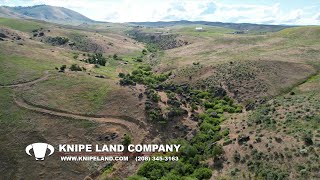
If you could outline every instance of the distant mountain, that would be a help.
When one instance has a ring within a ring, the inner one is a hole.
[[[35,5],[37,6],[21,7],[22,6],[15,7],[1,6],[0,9],[0,16],[2,17],[15,18],[22,18],[35,19],[47,21],[52,22],[62,23],[64,22],[68,23],[73,22],[92,22],[94,21],[85,16],[79,13],[72,10],[66,8],[53,6],[45,5]]]
[[[77,12],[63,7],[59,7],[46,5],[37,5],[35,6],[24,7],[20,6],[16,7],[0,6],[0,17],[14,18],[33,19],[41,20],[58,23],[65,24],[79,24],[91,22],[98,22],[93,20]],[[247,30],[252,31],[269,32],[278,31],[293,26],[279,25],[264,25],[260,24],[240,23],[225,23],[219,22],[197,21],[190,21],[182,20],[180,21],[174,21],[142,22],[130,22],[130,24],[141,26],[158,27],[162,27],[178,25],[204,25],[221,27],[233,29],[237,31],[245,31]]]
[[[17,13],[6,7],[2,6],[0,6],[0,17],[13,18],[29,18],[19,13]]]
[[[130,24],[153,27],[162,27],[180,25],[201,25],[214,26],[228,28],[243,31],[249,30],[250,31],[262,31],[266,32],[277,31],[293,26],[279,25],[266,25],[260,24],[240,23],[226,23],[218,22],[198,21],[190,21],[183,20],[179,21],[171,21],[165,22],[167,21],[149,22],[130,22]]]

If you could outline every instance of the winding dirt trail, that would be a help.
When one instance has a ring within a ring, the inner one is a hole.
[[[34,80],[20,83],[14,84],[4,85],[0,85],[0,89],[1,87],[4,88],[14,88],[18,87],[29,86],[37,83],[43,81],[47,80],[50,75],[49,75],[48,71],[45,71],[44,74],[45,75],[41,77]]]
[[[145,135],[145,130],[143,129],[138,125],[132,122],[116,118],[108,117],[98,117],[100,118],[87,116],[82,115],[78,115],[64,112],[60,112],[40,107],[33,106],[23,100],[23,99],[18,97],[14,97],[14,100],[16,104],[20,107],[36,112],[49,115],[61,117],[74,119],[77,120],[87,120],[99,123],[104,123],[112,125],[118,125],[130,132],[130,133],[133,137],[134,141],[133,143],[141,143],[144,139]]]
[[[143,143],[148,134],[146,123],[135,119],[131,117],[126,117],[118,116],[120,117],[104,115],[106,116],[99,116],[79,114],[74,113],[61,110],[50,109],[50,108],[43,106],[39,106],[35,104],[28,102],[21,97],[14,95],[14,101],[17,106],[35,112],[52,116],[67,118],[77,120],[87,120],[92,121],[98,123],[109,125],[117,125],[121,127],[130,133],[133,140],[132,143],[136,144]],[[46,70],[43,76],[37,79],[32,81],[14,84],[8,85],[0,85],[0,88],[19,88],[27,86],[31,86],[39,82],[47,80],[50,75]],[[128,163],[134,166],[138,166],[136,161],[131,161],[129,162],[116,162],[115,167],[115,173],[122,173],[120,172],[128,167]],[[102,163],[98,169],[86,177],[90,179],[97,179],[103,172],[106,163]]]
[[[111,116],[101,116],[97,117],[93,116],[78,114],[73,113],[64,111],[50,109],[45,107],[40,107],[27,102],[22,98],[20,97],[14,96],[14,100],[17,105],[22,108],[30,110],[36,112],[53,116],[82,120],[86,120],[93,121],[99,123],[101,123],[113,125],[118,125],[120,126],[129,132],[132,136],[134,141],[133,143],[142,143],[146,134],[145,127],[145,123],[139,121],[129,117],[124,118],[129,120],[124,120],[124,119]],[[30,86],[42,81],[48,80],[48,78],[50,75],[48,71],[45,71],[43,76],[39,78],[32,81],[14,84],[8,85],[0,85],[0,87],[5,88],[17,88],[21,87]]]

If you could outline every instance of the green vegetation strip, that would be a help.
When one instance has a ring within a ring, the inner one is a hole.
[[[229,134],[229,130],[220,131],[221,128],[219,124],[224,120],[223,112],[233,113],[242,112],[242,107],[234,103],[232,99],[227,96],[225,91],[221,88],[214,88],[198,90],[187,85],[181,86],[165,82],[172,73],[160,74],[156,74],[151,71],[151,67],[147,66],[140,66],[130,74],[119,73],[119,77],[121,77],[120,83],[123,85],[135,85],[136,83],[143,84],[147,86],[146,94],[148,99],[146,103],[146,110],[149,120],[160,123],[164,125],[175,117],[185,114],[185,110],[181,109],[182,101],[186,104],[190,104],[193,111],[197,109],[203,109],[204,113],[196,114],[195,118],[198,119],[200,130],[189,142],[183,139],[175,140],[182,145],[181,151],[179,153],[180,158],[178,162],[163,162],[151,161],[143,164],[135,176],[129,177],[129,179],[140,179],[144,178],[153,179],[210,179],[212,172],[204,161],[213,158],[216,167],[222,166],[221,159],[224,152],[222,146],[217,144],[217,141]],[[165,114],[156,106],[160,98],[157,93],[160,89],[167,93],[169,98],[168,104],[170,110]],[[178,95],[181,99],[180,101],[176,98]]]

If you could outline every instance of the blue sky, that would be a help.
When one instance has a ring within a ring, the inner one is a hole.
[[[15,6],[28,6],[40,4],[44,4],[65,7],[79,12],[92,19],[96,20],[114,22],[150,21],[159,21],[188,20],[194,21],[198,20],[227,22],[244,23],[278,24],[313,25],[320,25],[320,1],[314,0],[238,0],[0,0],[0,5]]]

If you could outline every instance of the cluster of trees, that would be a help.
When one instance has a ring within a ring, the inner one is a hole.
[[[80,66],[76,64],[72,64],[69,69],[71,70],[69,71],[86,71],[86,68],[84,67],[80,67]],[[64,71],[68,68],[67,67],[66,65],[62,65],[60,68],[56,67],[55,69],[60,71],[58,72],[66,72]]]
[[[128,179],[131,180],[139,180],[144,178],[142,177],[145,177],[151,180],[161,179],[166,180],[177,180],[184,179],[195,180],[210,179],[212,172],[213,171],[208,168],[204,167],[198,168],[195,169],[195,167],[189,164],[185,164],[181,162],[175,162],[171,163],[152,161],[154,162],[147,162],[144,164],[142,166],[139,170],[136,176],[129,177]],[[182,176],[181,174],[186,174]]]
[[[156,91],[153,89],[147,89],[145,93],[146,93],[148,99],[150,99],[152,101],[157,103],[158,101],[159,103],[160,97],[157,92],[158,91]]]
[[[185,179],[196,180],[210,179],[212,175],[212,170],[205,164],[201,162],[206,158],[201,151],[199,151],[196,147],[189,143],[184,140],[179,140],[178,144],[182,144],[179,154],[179,161],[171,161],[167,162],[161,161],[150,161],[143,164],[139,169],[137,175],[127,178],[130,180],[147,178],[148,179],[154,180],[158,179],[175,180]],[[214,156],[220,156],[223,152],[222,147],[220,146],[213,146],[213,152]]]
[[[222,156],[224,152],[222,146],[215,143],[223,137],[227,137],[230,131],[221,131],[220,123],[224,120],[223,113],[225,112],[234,113],[242,111],[242,107],[234,103],[232,99],[228,97],[224,91],[218,88],[211,88],[203,90],[199,90],[187,85],[176,85],[165,82],[171,73],[163,74],[154,74],[151,70],[151,66],[141,66],[130,74],[126,74],[120,73],[118,77],[123,78],[119,81],[123,85],[140,83],[144,84],[148,87],[146,92],[148,100],[146,103],[146,112],[150,120],[161,122],[166,122],[170,118],[183,115],[187,112],[181,108],[182,104],[186,105],[189,104],[194,109],[202,108],[205,112],[195,115],[199,123],[199,131],[190,141],[180,140],[178,143],[183,145],[179,154],[179,162],[161,162],[153,161],[144,163],[138,171],[137,175],[131,177],[128,179],[140,179],[144,177],[150,179],[210,179],[212,172],[203,162],[209,158],[213,158],[216,166],[222,166]],[[156,91],[160,89],[167,93],[168,99],[169,113],[163,116],[161,109],[156,105],[160,98]]]
[[[65,37],[61,37],[57,36],[59,37],[47,37],[46,41],[52,45],[57,45],[55,46],[59,45],[63,45],[67,43],[68,41],[69,43],[69,39]]]
[[[120,80],[120,84],[123,85],[135,85],[136,83],[143,84],[147,85],[152,89],[156,88],[160,83],[165,81],[171,74],[171,73],[160,74],[156,74],[152,72],[152,68],[149,66],[139,66],[136,70],[132,71],[132,73],[131,74],[127,74],[119,73],[119,77],[123,79]]]
[[[160,47],[156,44],[152,43],[148,43],[146,48],[148,49],[146,50],[152,53],[156,52],[160,50]]]
[[[181,108],[182,103],[177,99],[176,94],[169,90],[167,91],[166,91],[168,99],[167,103],[169,106],[168,110],[169,110],[167,114],[166,115],[167,118],[171,119],[175,117],[177,117],[188,114],[187,110]]]
[[[92,64],[101,65],[101,66],[105,66],[105,65],[107,61],[105,57],[100,53],[97,53],[92,55],[88,54],[88,60],[87,58],[85,62]]]

